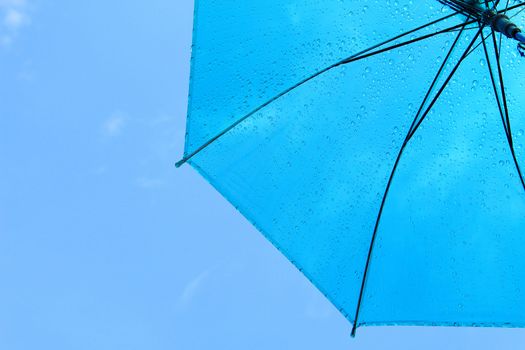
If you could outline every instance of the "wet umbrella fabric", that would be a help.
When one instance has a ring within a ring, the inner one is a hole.
[[[525,191],[515,162],[525,162],[525,108],[521,102],[525,61],[519,57],[515,41],[493,34],[489,25],[481,31],[479,21],[435,1],[247,1],[232,0],[212,2],[196,1],[190,94],[185,154],[181,163],[189,162],[273,243],[355,326],[388,325],[525,326]],[[520,2],[501,3],[497,10],[509,9],[507,13],[515,23],[525,23]],[[388,40],[415,28],[421,28],[395,40]]]

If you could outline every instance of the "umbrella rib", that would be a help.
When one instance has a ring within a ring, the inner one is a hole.
[[[489,74],[493,88],[498,108],[504,128],[505,133],[507,140],[509,139],[509,135],[508,131],[504,112],[502,108],[498,90],[495,79],[491,61],[485,41],[486,37],[482,41],[483,46],[485,55],[487,61],[487,65],[489,72]],[[489,34],[493,36],[493,33]]]
[[[492,28],[492,39],[495,52],[498,74],[503,104],[505,115],[505,119],[506,129],[507,138],[511,154],[521,183],[524,190],[525,190],[525,180],[520,167],[515,151],[514,145],[509,114],[506,95],[504,82],[500,59],[500,53],[498,49],[498,45],[496,41],[495,34],[494,30]]]
[[[258,112],[262,109],[298,87],[319,76],[339,66],[353,62],[385,52],[423,40],[439,34],[447,33],[461,27],[463,24],[456,25],[427,35],[371,52],[371,51],[403,37],[433,25],[457,15],[459,12],[455,12],[398,35],[378,44],[372,46],[337,62],[316,72],[271,98],[251,111],[223,130],[192,152],[186,155],[179,161],[175,165],[179,167],[188,161],[218,139],[244,121]]]
[[[496,61],[499,81],[501,90],[503,105],[505,113],[505,118],[508,135],[511,147],[513,143],[508,108],[507,104],[505,88],[500,61],[500,53],[497,44],[495,40],[495,33],[493,29],[492,30],[493,44],[494,46]]]
[[[428,89],[426,94],[415,116],[407,134],[407,143],[409,138],[412,133],[413,128],[415,127],[418,120],[429,97],[446,65],[447,64],[452,53],[455,48],[458,41],[461,35],[465,29],[468,29],[465,24],[460,30],[447,54],[444,59],[429,88]],[[467,18],[467,22],[471,18]],[[468,52],[467,55],[468,57]]]
[[[358,326],[358,320],[363,298],[367,280],[369,268],[373,251],[374,245],[383,211],[389,191],[403,153],[408,143],[432,108],[435,103],[463,61],[481,33],[481,30],[479,30],[462,55],[452,70],[449,74],[418,122],[418,115],[415,117],[413,122],[401,147],[393,167],[382,198],[375,224],[364,269],[363,276],[352,329],[351,335],[354,337]],[[452,46],[447,57],[448,58],[452,52],[462,32],[460,32]],[[435,79],[436,80],[446,63],[444,61]],[[465,26],[470,23],[466,21],[463,25]],[[426,101],[427,97],[424,98],[423,105]],[[432,91],[433,86],[430,87],[429,91]]]
[[[509,7],[510,1],[511,0],[507,0],[504,12],[505,15]]]
[[[511,19],[516,17],[517,16],[525,10],[525,8],[520,9],[518,12],[517,12],[511,16],[508,17],[511,18]]]
[[[472,20],[467,22],[450,27],[430,34],[424,35],[420,37],[396,44],[385,48],[355,57],[351,57],[341,61],[336,66],[342,65],[357,61],[366,58],[398,48],[432,37],[440,34],[454,32],[454,30],[462,27],[467,24],[471,24],[476,22],[476,20]]]

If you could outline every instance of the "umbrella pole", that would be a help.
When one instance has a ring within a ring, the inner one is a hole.
[[[515,36],[514,38],[520,42],[521,43],[525,44],[525,36],[522,32],[518,32]]]
[[[485,25],[489,25],[494,31],[502,34],[509,38],[514,39],[521,43],[525,44],[525,36],[520,28],[514,23],[511,20],[505,13],[498,13],[492,10],[486,10],[483,14],[482,21]]]

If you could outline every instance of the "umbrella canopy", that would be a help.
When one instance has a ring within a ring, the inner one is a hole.
[[[523,90],[523,61],[516,46],[522,38],[518,25],[525,23],[521,12],[525,5],[518,1],[403,1],[226,0],[209,2],[196,1],[192,66],[185,155],[178,165],[189,162],[271,241],[354,325],[353,333],[361,325],[396,325],[525,326],[525,188],[519,166],[520,160],[525,161],[525,109],[519,101]]]

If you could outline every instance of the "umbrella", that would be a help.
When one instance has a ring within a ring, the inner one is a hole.
[[[269,239],[340,311],[353,325],[352,336],[359,326],[388,325],[490,326],[525,327],[525,184],[520,165],[525,156],[525,110],[520,100],[523,83],[521,55],[525,38],[520,29],[525,5],[522,1],[410,0],[386,1],[232,0],[195,3],[191,80],[185,152],[177,167],[188,162]]]

